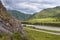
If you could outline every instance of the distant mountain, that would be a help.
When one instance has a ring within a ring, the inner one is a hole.
[[[9,10],[7,11],[18,19],[21,20],[26,20],[32,15],[30,14],[25,14],[19,11],[15,10]]]
[[[60,6],[58,6],[54,8],[48,8],[41,11],[34,14],[33,14],[31,18],[46,18],[50,17],[55,18],[60,18]]]

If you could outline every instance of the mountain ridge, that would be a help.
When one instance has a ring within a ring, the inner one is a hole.
[[[9,13],[13,16],[20,20],[26,20],[32,15],[30,14],[26,14],[16,10],[8,10]]]
[[[59,14],[60,16],[60,6],[57,6],[57,7],[44,9],[42,11],[38,12],[37,11],[34,15],[33,13],[34,17],[33,15],[32,18],[50,18],[48,17],[55,18],[60,18]]]

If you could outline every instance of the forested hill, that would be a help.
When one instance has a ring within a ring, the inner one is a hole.
[[[21,20],[26,20],[32,15],[30,14],[26,14],[16,10],[9,10],[7,11],[18,19]]]
[[[48,8],[36,13],[34,15],[33,14],[31,18],[49,18],[47,17],[56,18],[60,18],[60,6],[59,6],[52,8]]]

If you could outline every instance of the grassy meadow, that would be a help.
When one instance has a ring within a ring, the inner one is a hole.
[[[28,24],[39,25],[43,25],[52,26],[56,26],[60,27],[60,19],[56,18],[42,18],[40,19],[31,19],[26,21],[22,21],[22,24]]]
[[[26,36],[28,39],[29,40],[60,40],[60,36],[51,34],[40,32],[35,31],[26,29],[24,29],[26,32]]]
[[[18,33],[14,33],[13,35],[5,34],[0,34],[0,40],[60,40],[60,35],[55,35],[42,32],[34,31],[35,30],[30,30],[26,28],[24,28],[24,29],[26,36],[24,37]],[[22,39],[25,38],[27,39]]]

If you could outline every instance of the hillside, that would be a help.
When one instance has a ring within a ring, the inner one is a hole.
[[[60,18],[60,6],[58,6],[54,8],[48,8],[36,13],[31,17],[34,18]]]
[[[9,13],[17,18],[17,19],[22,20],[26,20],[32,15],[30,14],[25,14],[16,10],[8,10]]]
[[[50,26],[56,26],[60,27],[60,6],[59,6],[52,8],[48,8],[36,13],[32,15],[28,21],[22,22],[24,24],[30,24],[39,25],[43,25],[47,26],[45,25]]]
[[[2,4],[0,0],[0,33],[8,33],[12,34],[13,33],[18,32],[23,34],[23,28],[20,22],[17,21],[16,18],[9,14],[6,9]]]

